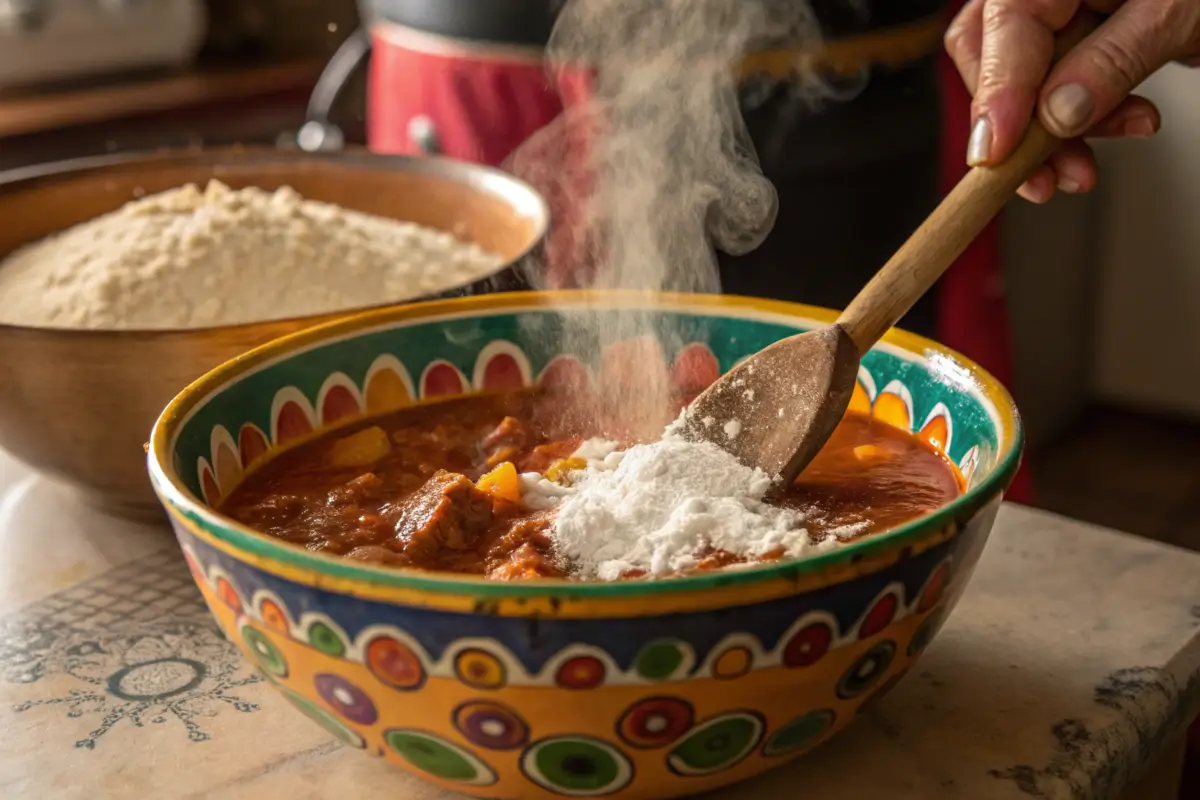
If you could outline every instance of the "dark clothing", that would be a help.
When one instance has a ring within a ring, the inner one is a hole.
[[[764,244],[745,256],[720,258],[722,286],[727,293],[770,297],[842,309],[932,210],[940,198],[940,157],[941,119],[936,59],[929,58],[906,68],[873,73],[861,93],[848,102],[830,102],[815,110],[779,91],[763,106],[743,110],[765,174],[777,188],[780,204],[778,221]],[[924,336],[937,335],[937,287],[904,318],[903,326]]]

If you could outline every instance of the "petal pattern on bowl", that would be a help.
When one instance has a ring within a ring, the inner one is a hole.
[[[974,446],[965,453],[958,465],[964,480],[969,487],[970,485],[978,466],[980,454],[978,446]]]
[[[686,395],[695,396],[706,389],[719,378],[721,373],[718,360],[713,352],[705,343],[694,342],[682,348],[676,356],[671,369],[671,381],[675,390]]]
[[[323,427],[361,415],[364,405],[358,388],[348,376],[341,372],[335,372],[326,378],[318,394],[316,407],[320,409],[320,420]]]
[[[538,378],[538,383],[543,386],[571,394],[591,392],[593,381],[591,373],[587,366],[574,355],[564,354],[555,356],[546,364]]]
[[[734,673],[739,671],[731,669],[729,653],[746,653],[749,657],[749,663],[746,667],[747,673],[757,665],[764,663],[770,650],[764,649],[760,640],[751,634],[738,632],[726,635],[711,649],[698,669],[696,674],[709,675],[719,679],[730,679],[741,676]]]
[[[228,606],[237,613],[242,613],[243,605],[239,594],[227,578],[219,577],[216,582],[216,588],[217,596]]]
[[[625,398],[645,397],[661,398],[667,396],[670,379],[666,359],[661,344],[656,337],[647,335],[618,341],[607,346],[602,353],[599,373],[601,390],[606,397]]]
[[[888,627],[896,617],[902,604],[902,600],[899,593],[893,587],[889,587],[877,597],[858,623],[858,639],[864,639],[869,638],[880,633]]]
[[[316,429],[316,415],[311,402],[299,389],[290,386],[279,389],[273,400],[271,414],[272,424],[272,442],[276,446],[291,440],[309,435]]]
[[[238,437],[238,448],[243,469],[249,467],[269,451],[270,447],[267,437],[254,423],[246,423],[241,426]]]
[[[859,365],[858,375],[849,405],[848,410],[870,415],[877,392],[874,380],[871,374],[865,366]]]
[[[460,370],[448,361],[438,360],[429,364],[422,373],[420,381],[421,388],[420,393],[422,399],[427,399],[460,395],[466,392],[468,386],[468,382]]]
[[[211,468],[208,463],[207,459],[201,458],[198,468],[203,499],[207,504],[213,505],[220,501],[220,490]]]
[[[931,411],[926,421],[917,435],[936,450],[944,454],[949,452],[953,433],[953,426],[949,410],[944,403],[938,402]]]
[[[224,426],[218,425],[213,428],[210,435],[210,445],[214,475],[217,484],[222,495],[227,494],[235,487],[241,478],[242,466],[237,446],[229,432]]]
[[[412,380],[407,370],[398,358],[389,354],[384,354],[375,358],[368,370],[364,382],[364,400],[367,412],[373,414],[386,413],[408,405],[412,402],[416,395]]]
[[[860,364],[857,377],[857,383],[861,385],[869,400],[873,404],[878,394],[878,389],[874,377],[865,365]]]
[[[940,601],[950,581],[950,562],[948,560],[941,563],[930,575],[921,591],[918,602],[917,609],[918,613],[925,613],[932,610]]]
[[[872,407],[872,402],[861,382],[856,381],[847,410],[870,415]]]
[[[518,390],[532,384],[532,370],[527,355],[515,344],[505,340],[494,340],[482,348],[476,360],[473,378],[473,386],[476,390],[494,392]]]
[[[251,606],[257,613],[258,617],[266,626],[275,631],[290,636],[295,625],[290,616],[284,603],[274,593],[264,589],[256,592],[253,597]]]
[[[876,398],[872,408],[872,415],[877,419],[907,432],[911,432],[913,423],[913,400],[907,387],[898,380],[892,380]]]

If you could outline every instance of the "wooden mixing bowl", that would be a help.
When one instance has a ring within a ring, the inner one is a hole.
[[[503,257],[504,265],[491,277],[449,293],[460,294],[518,286],[516,264],[540,245],[550,219],[546,203],[530,186],[498,170],[443,159],[377,156],[362,152],[311,154],[241,148],[166,152],[85,159],[0,174],[0,258],[19,247],[108,212],[137,197],[215,178],[235,188],[254,186],[269,190],[289,185],[304,196],[364,212],[447,230]],[[198,376],[255,346],[337,316],[333,314],[204,329],[95,331],[0,325],[0,446],[27,464],[80,490],[88,501],[126,517],[161,513],[146,474],[143,446],[158,414],[171,398]]]

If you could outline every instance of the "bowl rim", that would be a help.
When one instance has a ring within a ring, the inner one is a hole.
[[[972,360],[930,339],[895,328],[882,339],[883,348],[894,355],[924,362],[932,354],[950,358],[963,370],[997,414],[999,449],[996,466],[982,481],[939,509],[895,528],[805,558],[766,563],[733,570],[718,570],[676,577],[610,582],[544,578],[500,582],[476,576],[372,565],[305,550],[250,528],[212,509],[183,485],[173,466],[172,450],[178,431],[196,409],[225,386],[261,366],[284,360],[294,352],[400,322],[436,321],[447,317],[482,316],[551,308],[642,308],[650,310],[730,316],[765,321],[804,320],[833,323],[838,313],[819,307],[752,297],[612,290],[574,290],[500,293],[410,304],[358,313],[273,340],[219,366],[192,382],[167,405],[153,427],[146,453],[152,485],[169,514],[180,516],[226,547],[303,573],[321,575],[340,581],[416,591],[500,599],[518,597],[621,598],[786,580],[859,561],[887,550],[912,545],[930,533],[961,524],[1009,486],[1019,464],[1025,436],[1019,413],[1005,386]]]
[[[0,170],[0,196],[19,193],[27,187],[130,166],[152,169],[163,164],[214,168],[211,179],[221,180],[220,169],[272,165],[315,163],[340,165],[360,169],[375,168],[437,177],[458,183],[505,202],[515,213],[531,221],[533,228],[528,244],[494,271],[442,291],[458,292],[501,275],[531,255],[545,240],[552,222],[548,200],[531,184],[498,168],[439,156],[417,156],[375,153],[359,146],[335,152],[290,151],[265,146],[232,146],[207,148],[167,148],[78,157]],[[316,326],[357,314],[391,308],[406,301],[394,301],[332,312],[187,328],[135,328],[101,329],[22,325],[0,322],[0,333],[17,332],[72,337],[135,339],[177,337],[252,330],[266,325],[307,323]],[[1,261],[8,253],[0,253]]]

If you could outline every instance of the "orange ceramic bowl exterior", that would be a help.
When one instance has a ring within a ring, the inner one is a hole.
[[[696,390],[744,357],[782,336],[826,322],[832,315],[820,309],[741,298],[607,293],[526,293],[422,304],[361,315],[272,343],[199,379],[167,408],[153,432],[149,470],[198,584],[221,627],[295,707],[343,741],[445,786],[478,797],[689,797],[751,776],[812,750],[899,682],[936,633],[960,594],[984,546],[1003,492],[1017,465],[1021,442],[1020,424],[1008,394],[978,367],[931,342],[896,331],[864,360],[854,406],[925,438],[957,464],[969,484],[965,494],[934,514],[810,559],[666,580],[593,583],[546,580],[507,583],[407,570],[389,570],[314,554],[244,528],[212,509],[249,469],[274,452],[360,417],[443,396],[564,380],[606,382],[653,371],[677,388]],[[587,314],[641,314],[660,336],[609,345],[638,369],[605,370],[605,352],[563,352],[557,333],[564,319]]]

